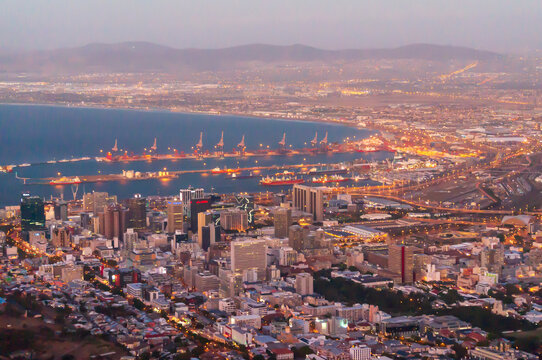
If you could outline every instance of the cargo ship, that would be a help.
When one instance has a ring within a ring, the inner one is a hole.
[[[66,177],[62,177],[58,179],[51,180],[49,183],[51,185],[64,185],[81,184],[82,182],[80,178],[76,176],[77,177],[70,178]]]
[[[267,186],[278,186],[287,185],[300,184],[305,182],[305,180],[301,178],[281,177],[278,178],[274,177],[268,177],[270,176],[263,178],[260,180],[260,185]]]
[[[336,183],[349,181],[351,180],[350,178],[346,178],[340,175],[333,175],[329,176],[324,176],[312,179],[312,183],[321,184],[332,183]]]

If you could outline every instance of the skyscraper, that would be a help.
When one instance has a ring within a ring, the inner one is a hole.
[[[231,268],[232,272],[242,274],[247,271],[252,269],[256,269],[258,273],[258,279],[261,280],[265,279],[267,263],[267,248],[265,240],[259,240],[247,238],[248,239],[237,240],[231,242]]]
[[[401,283],[412,283],[414,280],[414,263],[413,259],[414,255],[414,247],[400,244],[390,244],[389,247],[388,266],[389,270],[397,274],[401,275]]]
[[[128,223],[128,227],[132,228],[137,231],[141,231],[145,229],[147,224],[146,223],[146,198],[142,197],[140,194],[136,194],[133,198],[128,199],[129,219]]]
[[[284,238],[288,237],[289,228],[292,222],[291,209],[287,208],[280,207],[274,211],[274,233],[275,237],[280,238]]]
[[[37,196],[31,196],[28,194],[23,194],[21,201],[20,207],[21,215],[21,227],[24,232],[35,230],[45,230],[45,215],[44,204],[43,199]]]
[[[118,205],[110,205],[105,208],[103,214],[103,235],[108,239],[118,238],[120,242],[123,241],[123,236],[125,231],[127,227],[127,220],[128,210],[117,204]],[[101,223],[99,228],[102,228]]]
[[[110,196],[107,192],[93,192],[91,193],[84,194],[83,199],[83,205],[84,211],[92,212],[96,214],[103,211],[105,206],[116,203],[118,198],[114,195]]]
[[[167,228],[168,233],[173,234],[177,230],[183,230],[183,203],[180,201],[168,201],[167,206],[167,215],[168,219]]]
[[[319,187],[314,187],[303,185],[297,184],[293,186],[293,205],[295,209],[312,214],[314,221],[319,222],[323,221],[323,197],[324,189]]]
[[[206,211],[211,208],[211,199],[208,197],[204,198],[196,199],[190,199],[190,228],[192,232],[196,232],[198,228],[198,214]]]
[[[212,219],[211,212],[209,211],[204,211],[206,212],[202,212],[198,213],[197,217],[198,223],[197,227],[198,241],[199,245],[203,248],[203,236],[202,229],[203,227],[207,227],[208,224],[212,223]],[[210,234],[208,231],[207,235],[210,236]],[[207,247],[207,249],[209,245],[208,243]],[[206,230],[209,231],[209,229]]]
[[[59,220],[66,221],[68,220],[68,208],[67,203],[68,202],[61,200],[55,202],[54,206],[54,210],[55,220]]]

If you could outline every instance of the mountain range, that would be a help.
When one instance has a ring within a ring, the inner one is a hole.
[[[156,72],[177,73],[189,71],[216,71],[240,68],[252,63],[262,63],[351,62],[372,59],[417,59],[429,61],[474,60],[489,62],[503,58],[501,54],[469,48],[426,44],[416,44],[388,49],[360,49],[326,50],[298,44],[286,46],[255,44],[216,49],[197,49],[193,48],[179,49],[147,42],[124,42],[113,44],[95,43],[80,47],[15,53],[11,52],[4,53],[0,50],[0,72],[70,73],[111,72]]]

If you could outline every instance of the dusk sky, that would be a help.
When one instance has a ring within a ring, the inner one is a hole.
[[[0,48],[39,49],[79,46],[95,42],[148,41],[179,48],[193,47],[202,48],[215,48],[254,43],[264,43],[284,45],[298,43],[329,49],[391,47],[415,43],[428,43],[466,46],[503,52],[513,52],[542,49],[542,0],[520,0],[516,1],[496,0],[377,0],[373,1],[357,0],[189,0],[36,0],[32,1],[0,0]]]

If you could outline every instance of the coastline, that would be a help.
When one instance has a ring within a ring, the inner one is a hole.
[[[154,107],[152,108],[119,106],[91,105],[74,105],[58,103],[38,103],[30,102],[26,103],[16,102],[0,102],[0,106],[23,106],[71,108],[76,109],[116,110],[123,111],[159,112],[173,114],[199,115],[206,116],[231,117],[239,117],[249,119],[271,120],[275,121],[313,123],[322,123],[330,125],[358,128],[353,122],[341,122],[328,119],[293,119],[281,117],[268,116],[248,114],[246,113],[224,112],[216,113],[218,112],[188,111],[177,111],[167,108]],[[378,130],[367,128],[362,128],[368,131],[378,132]]]

